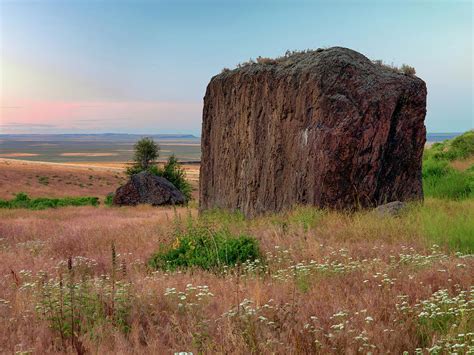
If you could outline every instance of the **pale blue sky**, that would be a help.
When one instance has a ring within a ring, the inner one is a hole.
[[[277,57],[289,49],[302,49],[329,46],[343,46],[357,50],[369,57],[398,65],[406,63],[415,67],[419,76],[428,83],[428,111],[426,123],[429,132],[457,132],[473,128],[473,5],[472,1],[178,1],[112,1],[72,0],[12,1],[0,0],[1,105],[0,133],[111,132],[154,133],[181,132],[200,134],[202,100],[208,80],[224,67],[234,67],[237,63],[259,56]]]

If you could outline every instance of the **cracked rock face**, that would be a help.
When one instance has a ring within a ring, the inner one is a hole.
[[[426,111],[426,86],[423,80],[373,63],[363,55],[350,49],[336,47],[328,49],[296,54],[287,58],[265,64],[251,64],[213,77],[208,85],[204,100],[202,135],[202,157],[200,177],[200,209],[219,208],[241,211],[247,216],[285,209],[296,204],[305,204],[338,209],[352,209],[360,207],[371,207],[393,201],[404,201],[423,198],[421,178],[421,162],[426,133],[424,123]]]

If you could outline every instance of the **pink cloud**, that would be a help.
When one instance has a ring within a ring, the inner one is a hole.
[[[171,101],[143,102],[138,101],[118,102],[76,101],[72,102],[60,101],[10,100],[8,104],[2,103],[0,114],[0,130],[4,133],[13,130],[17,133],[22,126],[24,131],[34,131],[36,127],[52,127],[56,130],[66,131],[85,130],[112,131],[117,130],[128,131],[146,131],[151,129],[156,132],[162,130],[190,130],[199,129],[202,109],[202,102],[175,102]],[[13,125],[18,128],[12,129]]]

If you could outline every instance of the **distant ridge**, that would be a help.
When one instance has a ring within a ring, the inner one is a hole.
[[[173,139],[173,140],[180,139],[198,139],[201,137],[197,137],[191,134],[138,134],[116,133],[104,133],[100,134],[0,134],[0,138],[7,140],[42,140],[55,141],[67,139],[68,140],[87,141],[122,140],[126,141],[137,140],[143,137],[151,137],[158,140]]]
[[[431,143],[435,142],[439,142],[443,141],[447,139],[451,139],[463,134],[463,132],[453,132],[449,133],[427,133],[427,142],[431,142]]]

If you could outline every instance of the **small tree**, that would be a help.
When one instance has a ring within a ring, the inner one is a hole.
[[[133,158],[134,162],[132,166],[127,169],[127,174],[132,175],[137,173],[141,171],[148,170],[153,163],[155,162],[159,155],[159,144],[155,143],[153,139],[148,137],[144,137],[135,143],[134,148],[134,156]]]

